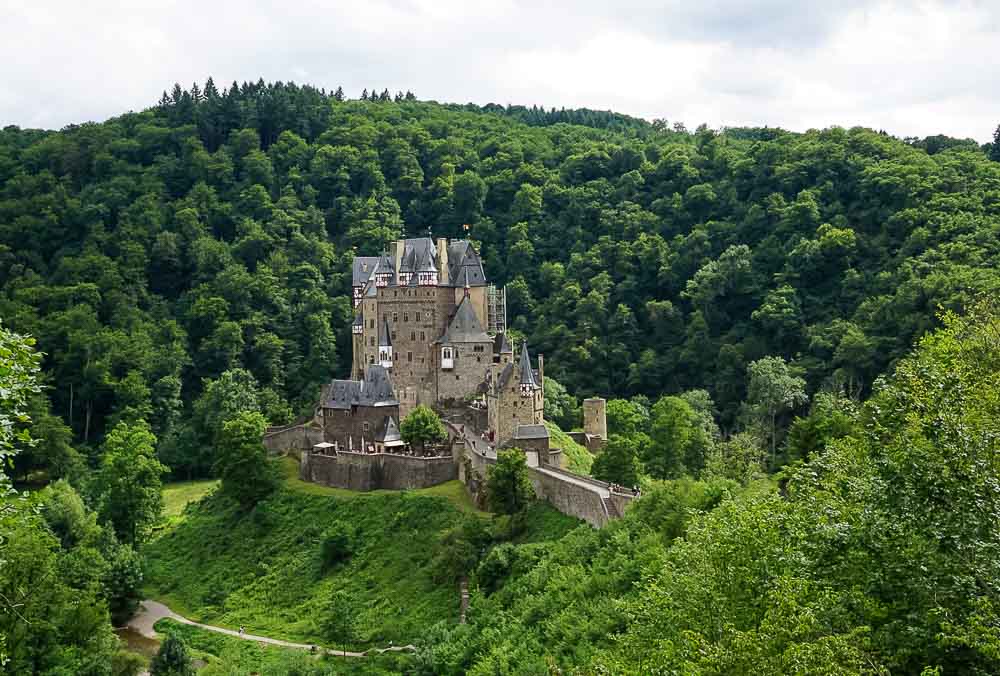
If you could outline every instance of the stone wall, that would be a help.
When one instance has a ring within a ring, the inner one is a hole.
[[[441,366],[441,349],[445,344],[436,345],[434,351],[434,368],[436,375],[436,400],[461,400],[475,394],[485,379],[487,371],[492,362],[492,340],[478,343],[447,343],[454,353],[453,368],[444,370]]]
[[[597,528],[605,525],[612,519],[621,517],[635,496],[628,494],[611,492],[609,484],[592,478],[574,474],[553,465],[528,468],[529,478],[538,499],[545,500],[562,513],[578,518]],[[481,502],[484,480],[487,475],[488,467],[496,462],[495,456],[478,451],[471,440],[464,439],[458,426],[446,421],[446,425],[453,444],[453,452],[458,460],[458,477],[465,485],[477,502]],[[606,491],[608,498],[602,497]]]
[[[310,450],[314,445],[323,441],[323,431],[317,427],[306,424],[300,424],[286,427],[274,428],[269,428],[262,440],[269,453],[278,454],[293,450]]]
[[[583,520],[595,527],[600,528],[608,523],[610,516],[603,499],[598,492],[563,477],[548,467],[529,468],[529,477],[538,498],[547,501],[560,512]]]
[[[458,468],[452,456],[425,458],[382,453],[372,454],[341,451],[335,454],[324,455],[311,452],[303,452],[300,468],[300,478],[322,485],[358,491],[368,491],[380,489],[395,490],[405,490],[430,487],[458,478]]]
[[[596,436],[580,431],[572,431],[566,433],[570,438],[577,443],[583,446],[593,454],[599,453],[603,449],[606,444],[606,440],[600,437]]]

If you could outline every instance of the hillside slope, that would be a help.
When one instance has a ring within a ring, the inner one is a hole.
[[[455,526],[468,508],[466,497],[447,490],[451,485],[420,491],[359,494],[300,483],[289,476],[281,490],[247,513],[216,492],[193,504],[144,550],[147,557],[146,593],[193,620],[231,628],[246,627],[251,633],[296,641],[326,644],[319,623],[328,614],[326,604],[334,590],[347,590],[357,609],[357,648],[411,643],[437,621],[458,622],[459,602],[457,583],[440,574],[436,561],[444,532]],[[581,522],[565,517],[545,505],[534,506],[518,541],[555,540]],[[336,551],[324,565],[324,541],[334,539]],[[473,511],[474,519],[490,519]]]

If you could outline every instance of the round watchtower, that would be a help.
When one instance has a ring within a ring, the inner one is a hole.
[[[583,429],[586,434],[607,440],[606,407],[606,400],[602,398],[588,398],[583,401]]]

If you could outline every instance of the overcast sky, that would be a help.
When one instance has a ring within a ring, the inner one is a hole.
[[[332,89],[341,84],[352,99],[364,88],[411,90],[420,98],[438,101],[586,107],[709,126],[768,125],[797,130],[835,125],[873,127],[900,136],[942,134],[988,141],[1000,120],[1000,2],[882,2],[862,0],[609,0],[580,2],[437,0],[241,0],[120,0],[0,0],[0,125],[53,128],[149,107],[176,81],[187,87],[212,75],[220,86],[235,80],[292,80]]]

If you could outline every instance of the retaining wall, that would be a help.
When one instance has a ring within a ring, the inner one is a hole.
[[[608,523],[609,515],[601,495],[595,491],[567,480],[541,468],[529,468],[529,477],[538,498],[547,501],[560,512],[583,520],[595,527],[600,528]]]
[[[601,527],[614,518],[620,518],[633,499],[632,495],[611,492],[609,484],[592,478],[574,474],[554,466],[528,467],[528,473],[537,498],[547,501],[562,513],[581,519],[595,527]],[[459,462],[459,478],[478,502],[484,487],[480,478],[485,479],[488,467],[496,462],[495,457],[490,457],[478,451],[473,443],[463,437],[459,427],[450,423],[446,423],[453,445],[456,458],[464,456]],[[610,495],[606,498],[602,495],[606,492]]]
[[[263,443],[270,453],[276,454],[286,452],[290,450],[311,450],[314,445],[324,441],[324,435],[322,430],[307,424],[302,424],[270,429],[264,434]]]
[[[373,454],[342,451],[330,455],[318,454],[308,451],[303,453],[300,465],[300,479],[331,487],[342,488],[358,491],[369,491],[378,489],[399,490],[425,488],[458,478],[458,467],[452,456],[426,458],[382,453]]]

